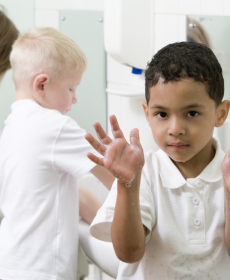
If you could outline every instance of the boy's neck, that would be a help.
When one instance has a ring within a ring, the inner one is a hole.
[[[21,90],[16,90],[16,101],[22,100],[25,99],[30,99],[36,102],[36,101],[32,94],[30,90],[24,89],[19,89]]]
[[[195,178],[205,169],[207,165],[211,162],[215,155],[215,150],[212,144],[212,139],[210,139],[209,143],[197,154],[191,159],[189,161],[182,163],[184,162],[177,162],[171,159],[176,166],[179,170],[184,178],[186,179],[191,178]]]

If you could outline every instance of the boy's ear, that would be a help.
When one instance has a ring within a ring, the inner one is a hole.
[[[33,89],[34,91],[37,96],[38,97],[42,97],[44,95],[45,91],[45,89],[49,81],[49,75],[44,73],[40,73],[42,74],[39,74],[34,78],[33,83]]]
[[[149,124],[149,115],[148,106],[146,102],[142,102],[142,106],[144,110],[145,116]]]
[[[230,100],[226,100],[222,102],[221,103],[217,108],[217,117],[215,125],[217,127],[219,127],[223,125],[228,115],[230,107]]]

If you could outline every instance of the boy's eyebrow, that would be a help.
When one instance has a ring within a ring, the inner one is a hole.
[[[191,104],[182,108],[182,109],[197,108],[204,108],[205,106],[201,104],[195,103],[193,104]],[[160,105],[156,105],[158,104],[151,106],[150,109],[158,109],[169,110],[169,109]]]

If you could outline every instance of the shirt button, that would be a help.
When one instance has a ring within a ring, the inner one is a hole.
[[[197,187],[202,187],[203,186],[202,182],[198,181],[199,182],[196,182]]]
[[[201,223],[201,221],[197,219],[194,220],[194,225],[199,226]]]
[[[199,204],[200,200],[198,198],[194,198],[193,201],[194,204],[197,205]]]

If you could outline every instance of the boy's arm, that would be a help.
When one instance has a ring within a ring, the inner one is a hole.
[[[139,195],[140,175],[133,182],[132,186],[128,188],[123,184],[118,182],[117,187],[117,198],[111,230],[111,237],[116,254],[119,259],[124,262],[129,263],[133,263],[139,261],[143,257],[145,249],[145,237],[147,234],[147,228],[142,225],[141,214],[139,204]]]
[[[101,206],[101,204],[97,197],[93,195],[90,191],[86,189],[81,186],[79,186],[79,214],[83,220],[89,224],[91,224],[97,212]]]
[[[222,170],[223,178],[225,193],[225,198],[226,214],[225,233],[225,238],[227,249],[228,254],[230,257],[230,152],[229,150],[225,157],[222,166]]]
[[[108,170],[114,177],[118,178],[117,189],[118,192],[117,197],[113,221],[111,229],[111,236],[115,252],[118,258],[124,262],[131,263],[139,261],[143,256],[145,248],[145,239],[146,231],[142,223],[139,202],[139,192],[141,173],[144,163],[144,154],[139,139],[138,129],[133,129],[130,134],[130,144],[127,143],[119,126],[115,116],[110,116],[110,122],[115,140],[110,139],[105,133],[99,123],[94,123],[94,127],[100,140],[104,145],[101,144],[88,133],[85,137],[95,150],[101,154],[104,158],[100,158],[90,153],[87,155],[89,159]]]
[[[107,170],[103,167],[99,165],[96,165],[90,172],[105,185],[108,190],[110,190],[115,179],[115,177]]]

